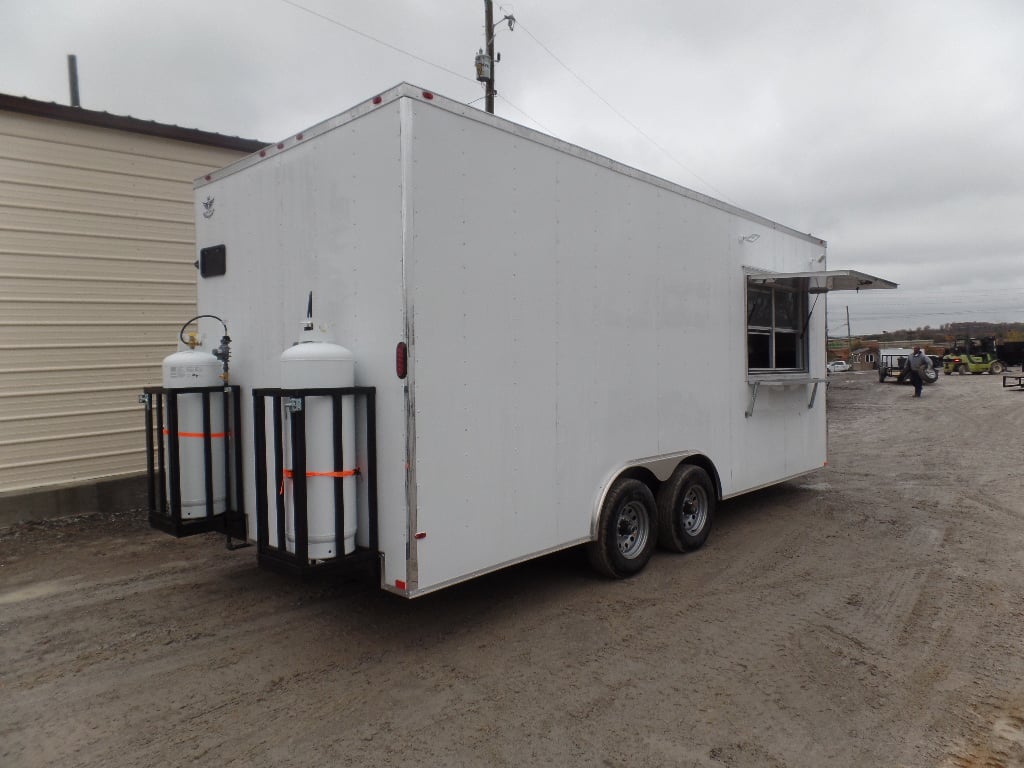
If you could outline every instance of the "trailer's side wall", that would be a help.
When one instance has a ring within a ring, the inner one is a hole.
[[[808,385],[762,391],[755,418],[744,418],[750,391],[746,375],[745,264],[775,271],[805,269],[822,247],[751,222],[605,164],[414,101],[411,116],[413,176],[410,191],[415,233],[410,291],[415,330],[416,468],[417,587],[422,590],[590,537],[593,509],[606,482],[626,461],[679,451],[697,451],[709,457],[722,472],[723,491],[728,495],[818,467],[824,459],[824,399],[808,410]],[[757,248],[744,248],[740,235],[763,232]],[[812,352],[811,365],[825,365],[820,353]],[[821,312],[812,321],[812,339],[819,330]]]
[[[405,579],[406,506],[405,499],[405,417],[404,384],[395,373],[395,346],[404,338],[403,247],[400,130],[396,103],[380,109],[196,189],[198,247],[222,244],[227,246],[227,275],[199,281],[200,308],[226,319],[233,340],[232,382],[244,386],[246,505],[251,533],[255,531],[251,388],[280,386],[280,353],[299,338],[308,292],[313,291],[313,313],[335,342],[351,349],[355,356],[356,384],[377,387],[380,530],[380,548],[388,554],[384,579],[390,584]],[[203,201],[213,198],[214,215],[204,219]],[[365,518],[359,534],[360,544],[367,544]],[[220,334],[219,325],[207,325],[211,334]]]

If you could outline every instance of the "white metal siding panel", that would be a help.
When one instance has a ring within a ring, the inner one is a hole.
[[[36,490],[140,472],[144,467],[143,418],[136,396],[143,386],[159,384],[161,359],[174,350],[179,325],[195,314],[195,260],[192,179],[240,158],[241,152],[0,111],[0,493]]]
[[[70,213],[101,215],[109,213],[113,207],[121,217],[126,217],[165,222],[192,223],[192,207],[189,201],[173,202],[156,198],[146,198],[123,194],[84,189],[71,189],[54,185],[16,183],[0,181],[0,206],[16,206],[21,208]]]
[[[0,178],[14,184],[21,185],[28,191],[39,189],[59,191],[82,191],[90,194],[124,196],[165,204],[179,198],[182,179],[133,176],[114,173],[98,173],[92,169],[33,162],[7,155],[0,143]]]

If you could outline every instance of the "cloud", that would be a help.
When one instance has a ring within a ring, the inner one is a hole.
[[[513,12],[520,23],[513,32],[498,24],[498,114],[829,240],[829,265],[862,268],[899,279],[902,288],[885,296],[851,298],[880,322],[957,311],[970,314],[1005,311],[1007,319],[1024,319],[1008,292],[1020,290],[1017,222],[1024,192],[1018,168],[1024,153],[1024,47],[1024,5],[1014,0],[866,0],[854,4],[832,0],[780,0],[772,3],[675,1],[525,0],[497,4],[496,19]],[[269,141],[297,132],[401,81],[413,82],[469,104],[484,95],[472,72],[473,56],[483,44],[482,3],[429,0],[352,3],[300,0],[313,14],[282,0],[141,2],[39,0],[6,4],[0,35],[0,92],[67,102],[66,53],[78,53],[83,103],[90,108]]]

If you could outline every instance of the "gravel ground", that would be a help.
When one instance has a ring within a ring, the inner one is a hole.
[[[26,524],[0,531],[0,766],[425,766],[696,766],[709,768],[859,766],[1024,766],[1024,481],[1019,467],[1024,395],[991,376],[944,376],[917,401],[908,387],[881,383],[866,371],[829,377],[830,466],[805,478],[721,504],[708,546],[685,556],[660,553],[639,577],[615,583],[593,576],[579,550],[537,560],[410,602],[383,593],[367,581],[301,584],[257,568],[253,549],[229,551],[215,534],[175,540],[148,528],[141,512]]]

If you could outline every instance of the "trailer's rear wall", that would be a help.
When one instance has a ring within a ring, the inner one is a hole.
[[[404,384],[395,372],[395,347],[404,337],[403,246],[400,129],[396,104],[391,104],[196,189],[198,247],[225,244],[227,251],[227,274],[199,280],[200,309],[224,317],[232,337],[232,382],[243,386],[245,499],[250,535],[255,535],[251,388],[280,386],[280,354],[300,337],[308,293],[312,290],[314,315],[335,341],[354,352],[356,384],[377,387],[381,550],[398,554],[387,559],[386,582],[406,579],[404,554],[406,537]],[[215,213],[204,219],[202,202],[212,197]],[[367,529],[363,524],[358,537],[365,546]]]

